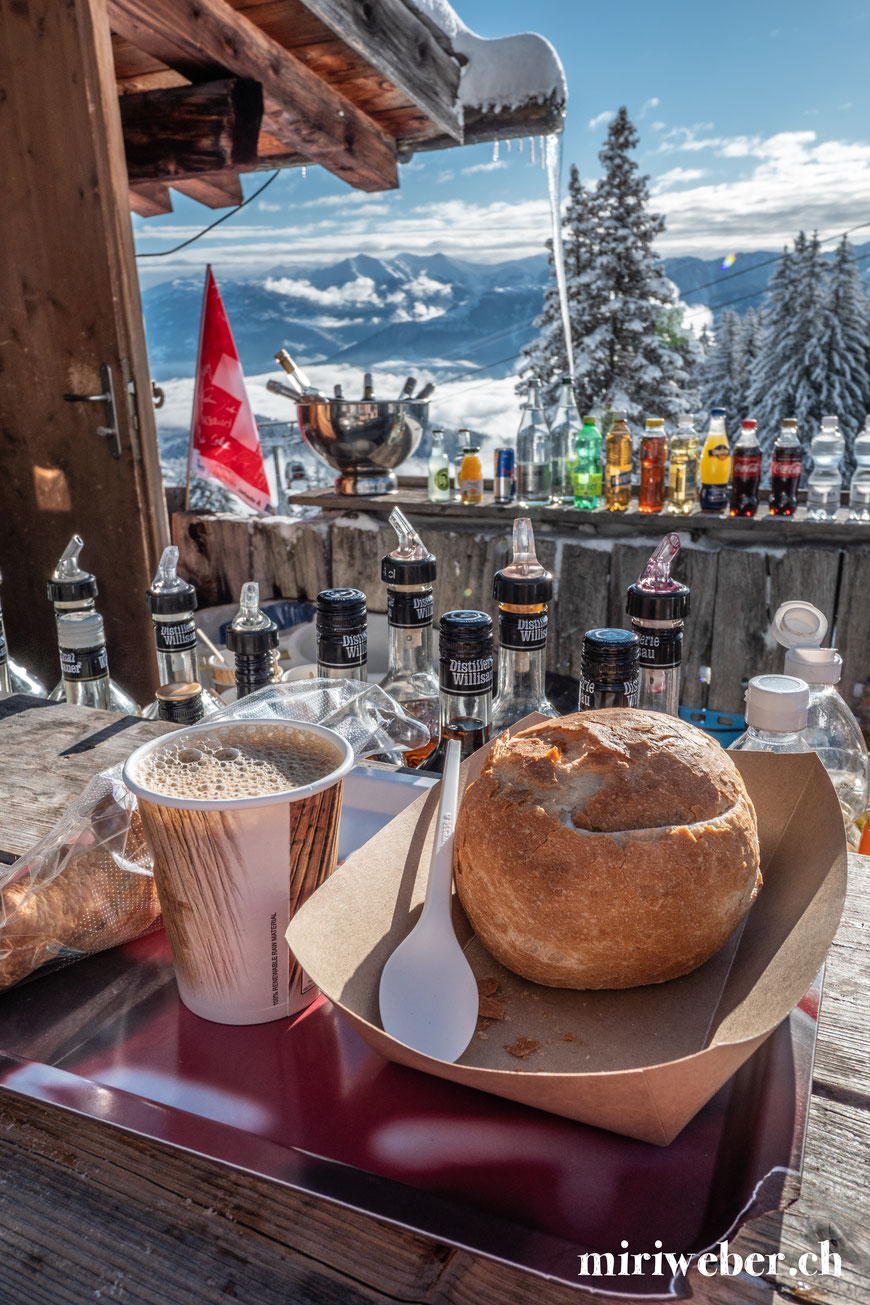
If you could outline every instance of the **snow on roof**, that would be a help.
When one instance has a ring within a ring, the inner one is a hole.
[[[533,102],[557,101],[563,104],[567,98],[567,85],[561,60],[552,44],[539,34],[525,33],[499,38],[484,38],[467,28],[447,0],[412,0],[414,7],[448,38],[454,53],[464,62],[459,89],[459,102],[462,107],[472,107],[497,113]]]

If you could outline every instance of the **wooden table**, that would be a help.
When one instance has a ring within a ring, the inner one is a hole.
[[[139,1305],[351,1305],[402,1301],[433,1305],[564,1305],[593,1298],[297,1193],[271,1182],[6,1091],[0,1094],[0,1296],[1,1305],[71,1305],[102,1300]],[[786,1267],[826,1239],[842,1258],[842,1277],[794,1278],[783,1268],[778,1277],[705,1278],[692,1269],[689,1280],[696,1299],[709,1305],[749,1305],[768,1301],[859,1302],[870,1301],[870,1199],[867,1179],[870,1154],[870,965],[870,860],[853,855],[844,917],[829,956],[819,1032],[801,1198],[788,1210],[750,1223],[730,1244],[739,1253],[782,1251]],[[165,727],[149,722],[126,723],[107,713],[56,706],[0,719],[0,850],[6,860],[33,844],[92,773],[126,756],[132,747]],[[46,749],[19,750],[37,723]]]

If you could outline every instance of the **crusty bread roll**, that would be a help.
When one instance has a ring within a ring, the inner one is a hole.
[[[584,989],[621,988],[661,982],[691,972],[722,946],[749,909],[761,885],[755,814],[741,777],[728,753],[702,731],[669,715],[619,708],[573,714],[495,740],[478,779],[467,790],[458,816],[455,841],[455,875],[459,897],[479,938],[498,961],[524,977],[544,985]]]

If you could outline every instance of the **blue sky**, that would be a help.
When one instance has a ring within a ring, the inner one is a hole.
[[[597,157],[610,113],[625,103],[642,136],[637,161],[652,178],[653,204],[668,220],[661,253],[718,257],[733,251],[778,248],[801,227],[830,234],[870,220],[870,85],[865,74],[870,37],[870,5],[863,0],[831,0],[824,6],[804,0],[738,0],[726,8],[674,0],[624,0],[621,5],[540,0],[533,6],[514,0],[455,0],[454,7],[465,24],[486,38],[534,29],[554,43],[565,69],[570,97],[564,143],[563,187],[571,161],[590,182],[599,174]],[[372,196],[353,191],[318,168],[283,171],[260,199],[185,251],[168,258],[139,261],[145,283],[184,273],[199,273],[207,260],[223,275],[258,276],[277,266],[330,262],[359,251],[376,254],[441,252],[492,261],[539,252],[549,232],[545,176],[514,143],[509,153],[503,143],[496,162],[491,145],[420,155],[400,169],[400,191]],[[191,235],[216,215],[173,192],[175,212],[158,219],[134,219],[138,250],[159,250]],[[258,174],[242,183],[247,196],[265,179]],[[854,235],[856,241],[870,240],[870,226]]]

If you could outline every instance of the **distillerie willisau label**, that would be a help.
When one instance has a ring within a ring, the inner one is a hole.
[[[593,710],[603,708],[618,707],[633,708],[638,706],[639,694],[639,679],[622,682],[598,682],[583,677],[580,681],[579,705],[581,710]]]
[[[387,601],[388,624],[401,628],[417,628],[431,624],[433,619],[433,597],[431,591],[427,593],[404,593],[388,590]]]
[[[86,681],[100,678],[107,674],[107,650],[105,644],[91,649],[70,649],[60,648],[60,658],[62,675],[65,680]]]
[[[454,695],[471,695],[491,691],[493,683],[493,658],[491,654],[485,657],[469,659],[457,657],[442,657],[440,661],[440,685],[442,692]]]
[[[633,626],[639,640],[639,666],[649,668],[673,668],[681,665],[683,633],[681,629],[673,630],[646,630]]]
[[[158,651],[170,653],[193,650],[196,646],[196,625],[192,616],[181,621],[175,622],[155,621],[155,644]]]
[[[513,650],[538,650],[546,646],[548,616],[546,612],[528,614],[500,611],[499,616],[499,639],[501,647]]]
[[[333,668],[350,668],[364,665],[367,660],[367,630],[337,634],[333,636],[321,635],[318,642],[317,657],[319,664]]]

